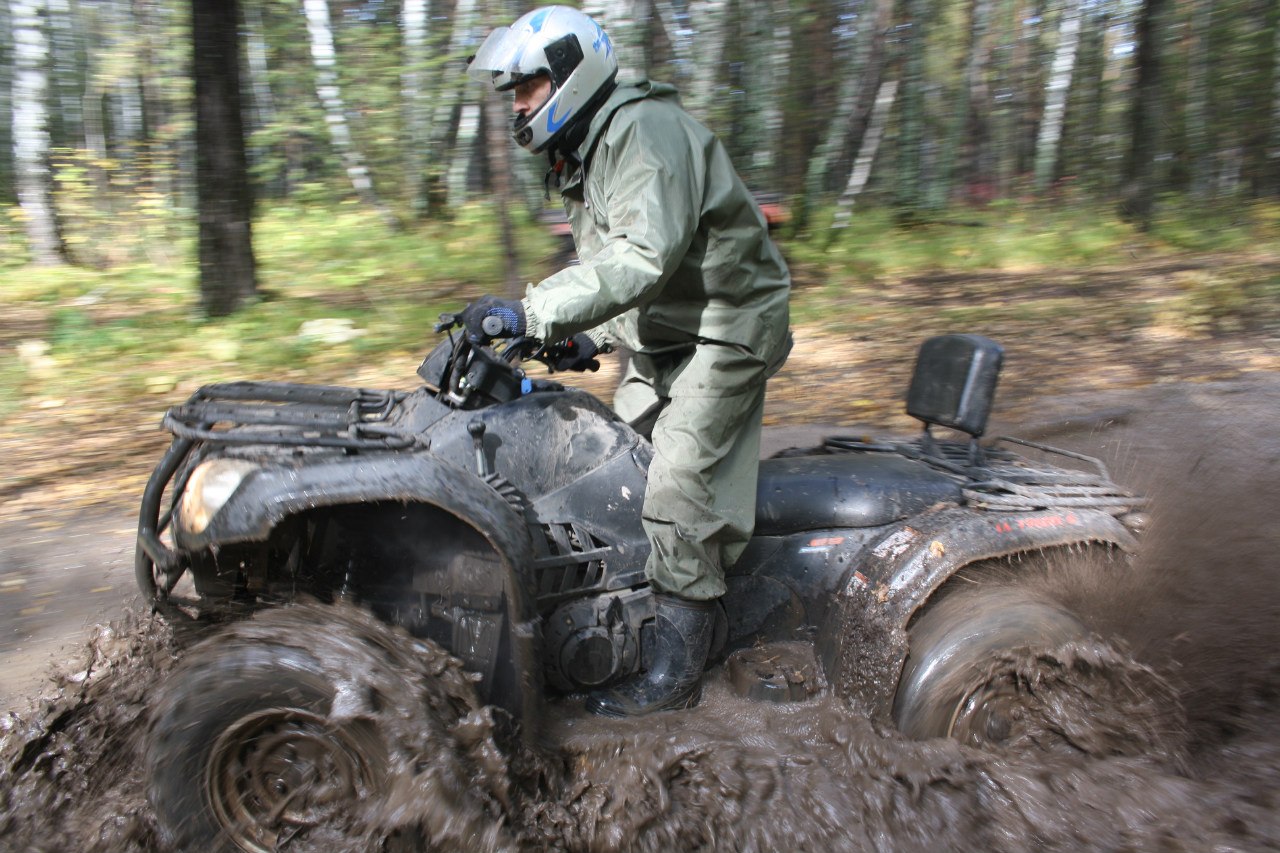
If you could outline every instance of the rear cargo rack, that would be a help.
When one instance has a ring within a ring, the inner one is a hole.
[[[354,450],[401,449],[414,444],[414,436],[391,429],[384,423],[395,405],[404,398],[405,392],[271,382],[236,382],[212,384],[202,387],[184,404],[168,409],[162,425],[179,438],[213,443],[332,447]]]
[[[1096,458],[1052,446],[1006,436],[997,437],[991,446],[982,448],[981,463],[974,464],[970,444],[920,439],[905,442],[868,440],[864,438],[835,436],[824,440],[827,452],[883,452],[896,453],[958,476],[966,503],[977,508],[1000,511],[1030,511],[1048,508],[1077,509],[1096,509],[1117,515],[1144,507],[1148,501],[1113,482],[1103,462]],[[1049,457],[1070,459],[1094,470],[1060,467],[1047,462],[1036,463],[995,445],[1001,443],[1019,445],[1037,450]]]

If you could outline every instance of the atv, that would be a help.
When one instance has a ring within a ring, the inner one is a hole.
[[[449,333],[417,369],[424,386],[410,392],[253,381],[208,385],[165,414],[163,425],[175,436],[144,492],[138,534],[137,579],[148,601],[177,620],[222,621],[268,610],[259,633],[266,645],[212,638],[167,682],[155,714],[149,756],[150,795],[162,826],[181,849],[270,850],[280,835],[320,823],[335,800],[377,793],[387,752],[345,706],[365,664],[335,677],[307,649],[271,645],[271,614],[297,601],[355,602],[425,655],[453,656],[512,735],[532,744],[547,708],[645,669],[652,649],[653,596],[643,571],[649,548],[640,521],[652,446],[593,395],[526,371],[531,358],[555,364],[556,352],[519,338],[496,345],[456,333],[457,319],[445,314],[438,330]],[[755,536],[727,577],[728,593],[719,601],[712,656],[742,695],[784,701],[806,700],[822,686],[911,738],[951,737],[977,745],[998,745],[1017,735],[1019,691],[982,680],[985,663],[1009,650],[1062,644],[1087,635],[1085,616],[1016,583],[1022,572],[1068,572],[1081,561],[1124,563],[1137,547],[1145,500],[1114,484],[1100,460],[1009,437],[982,443],[1003,358],[1001,346],[979,335],[933,337],[921,345],[906,398],[906,411],[923,425],[918,435],[897,441],[832,435],[819,447],[789,451],[760,462]],[[758,652],[769,642],[811,648],[812,672]],[[345,627],[313,625],[317,642],[334,643]]]

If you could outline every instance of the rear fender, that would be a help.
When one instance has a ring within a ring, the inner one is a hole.
[[[880,720],[887,722],[897,685],[908,650],[907,626],[916,610],[961,568],[975,562],[1025,552],[1072,545],[1104,544],[1132,553],[1138,545],[1133,535],[1111,515],[1095,510],[1079,509],[1008,513],[977,512],[966,508],[949,508],[895,525],[863,552],[865,556],[846,573],[836,593],[827,624],[819,634],[819,654],[829,680],[839,692],[856,699]]]

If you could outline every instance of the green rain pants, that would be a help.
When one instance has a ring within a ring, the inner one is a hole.
[[[708,600],[725,594],[724,572],[739,558],[753,532],[766,369],[760,360],[736,348],[701,343],[690,352],[688,347],[665,355],[634,354],[612,403],[618,415],[651,438],[654,452],[641,519],[652,549],[645,571],[655,589],[687,599]]]

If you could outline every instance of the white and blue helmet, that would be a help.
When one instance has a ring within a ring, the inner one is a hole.
[[[541,152],[558,140],[581,119],[587,119],[612,88],[618,67],[611,42],[605,32],[593,19],[576,9],[564,6],[546,6],[525,14],[510,26],[496,29],[486,38],[468,65],[468,75],[492,83],[498,91],[507,91],[524,81],[542,74],[550,76],[552,88],[549,98],[530,115],[516,114],[513,123],[513,136],[519,144],[533,152]]]

